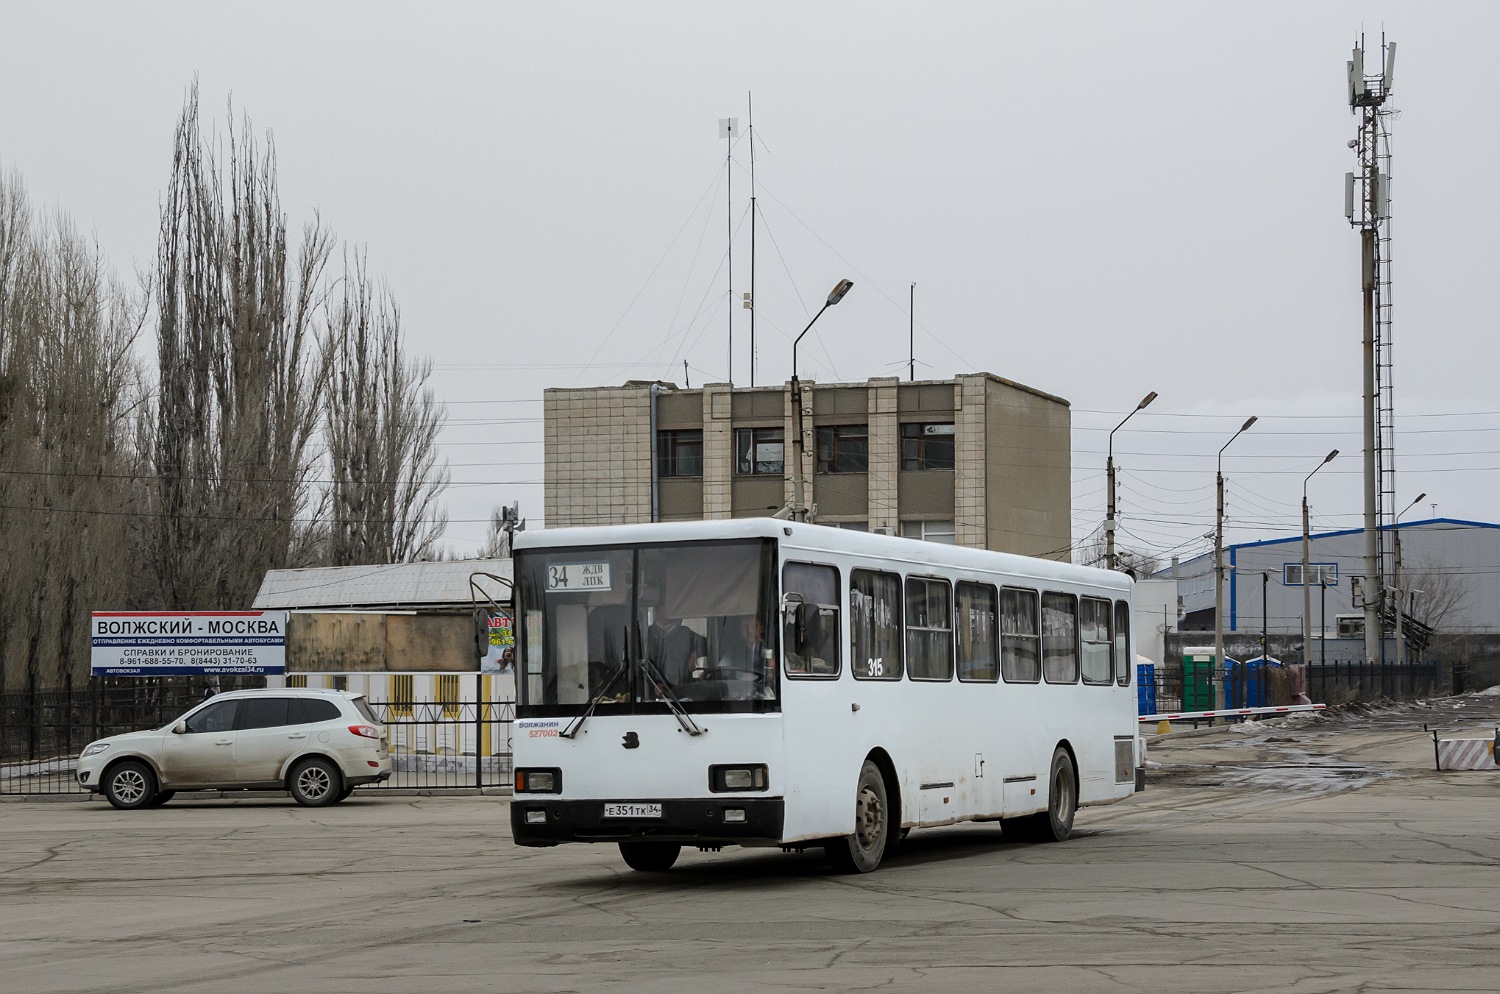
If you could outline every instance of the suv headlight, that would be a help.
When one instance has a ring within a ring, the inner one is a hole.
[[[81,758],[87,758],[107,751],[110,747],[110,743],[100,742],[88,744],[81,754]]]

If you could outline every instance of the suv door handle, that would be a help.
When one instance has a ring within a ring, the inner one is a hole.
[[[306,733],[293,733],[288,735],[288,739],[302,739],[307,737]]]
[[[223,746],[232,745],[234,740],[216,740],[215,745]]]

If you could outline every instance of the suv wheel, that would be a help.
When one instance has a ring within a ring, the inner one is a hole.
[[[332,804],[338,800],[343,789],[342,776],[339,768],[326,759],[316,757],[302,761],[295,766],[288,777],[288,789],[293,798],[301,805],[314,807]]]
[[[111,805],[118,809],[137,809],[149,805],[156,792],[155,778],[151,769],[143,763],[135,760],[127,760],[112,767],[106,776],[103,785],[105,795]]]

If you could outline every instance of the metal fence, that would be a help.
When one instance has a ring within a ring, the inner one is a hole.
[[[114,683],[95,680],[84,688],[0,694],[0,794],[65,794],[85,792],[75,777],[77,755],[89,741],[119,733],[164,726],[204,699],[202,683],[168,678]],[[365,786],[362,790],[399,788],[440,789],[507,787],[512,784],[511,737],[514,708],[512,701],[370,701],[371,707],[386,725],[392,761],[392,777],[382,784]]]
[[[1237,663],[1218,675],[1210,662],[1184,663],[1180,661],[1162,666],[1137,666],[1137,695],[1139,715],[1213,710],[1220,706],[1218,695],[1222,684],[1223,708],[1244,708],[1296,704],[1299,691],[1313,702],[1336,705],[1379,698],[1402,699],[1437,696],[1448,692],[1447,667],[1441,662],[1398,664],[1373,664],[1357,661],[1331,661],[1325,665],[1312,664],[1303,675],[1301,667]]]

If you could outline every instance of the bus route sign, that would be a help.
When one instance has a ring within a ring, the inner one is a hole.
[[[97,676],[229,675],[279,675],[285,672],[287,611],[245,611],[241,612],[94,612],[91,617],[91,674]]]
[[[611,590],[610,562],[589,563],[549,564],[547,568],[547,592],[574,592],[598,590],[605,591]]]

